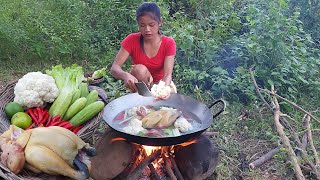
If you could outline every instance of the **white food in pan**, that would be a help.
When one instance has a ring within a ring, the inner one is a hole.
[[[192,130],[193,126],[192,128],[191,122],[190,124],[187,119],[186,119],[182,116],[180,116],[174,123],[175,128],[178,128],[180,132],[186,132],[190,130]]]
[[[164,81],[161,80],[158,84],[154,84],[151,89],[152,96],[153,94],[156,97],[160,98],[164,98],[169,96],[171,92],[171,88],[170,86],[166,86]]]

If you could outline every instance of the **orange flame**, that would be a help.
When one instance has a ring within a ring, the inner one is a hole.
[[[150,146],[142,145],[142,146],[145,151],[147,156],[149,156],[155,151],[159,149],[161,149],[161,147],[159,146]]]
[[[188,146],[197,142],[199,141],[196,139],[192,139],[194,140],[191,140],[177,145],[184,146],[182,147]]]
[[[126,139],[118,137],[119,138],[114,138],[108,143],[110,144],[116,141],[126,141]]]

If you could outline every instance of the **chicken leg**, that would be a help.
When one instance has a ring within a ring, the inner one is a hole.
[[[66,162],[65,160],[64,160],[53,151],[48,148],[45,147],[40,145],[28,145],[25,150],[25,154],[27,161],[27,163],[38,170],[39,170],[48,174],[54,175],[58,175],[58,174],[73,178],[74,179],[84,180],[88,178],[88,174],[82,171],[77,171],[69,166]]]

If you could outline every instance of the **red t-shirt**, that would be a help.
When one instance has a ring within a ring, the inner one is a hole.
[[[121,43],[122,47],[129,52],[132,62],[132,64],[142,64],[146,66],[150,72],[153,78],[153,82],[158,82],[163,78],[164,74],[164,60],[166,56],[171,56],[176,54],[176,44],[173,38],[168,37],[163,35],[161,44],[157,54],[154,57],[150,58],[145,54],[140,46],[140,39],[141,33],[132,33],[127,36]]]

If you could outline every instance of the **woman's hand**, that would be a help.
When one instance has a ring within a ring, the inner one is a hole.
[[[133,92],[137,92],[137,88],[135,84],[135,83],[139,81],[134,77],[134,76],[129,73],[126,73],[124,78],[124,82],[125,86],[131,90]]]

